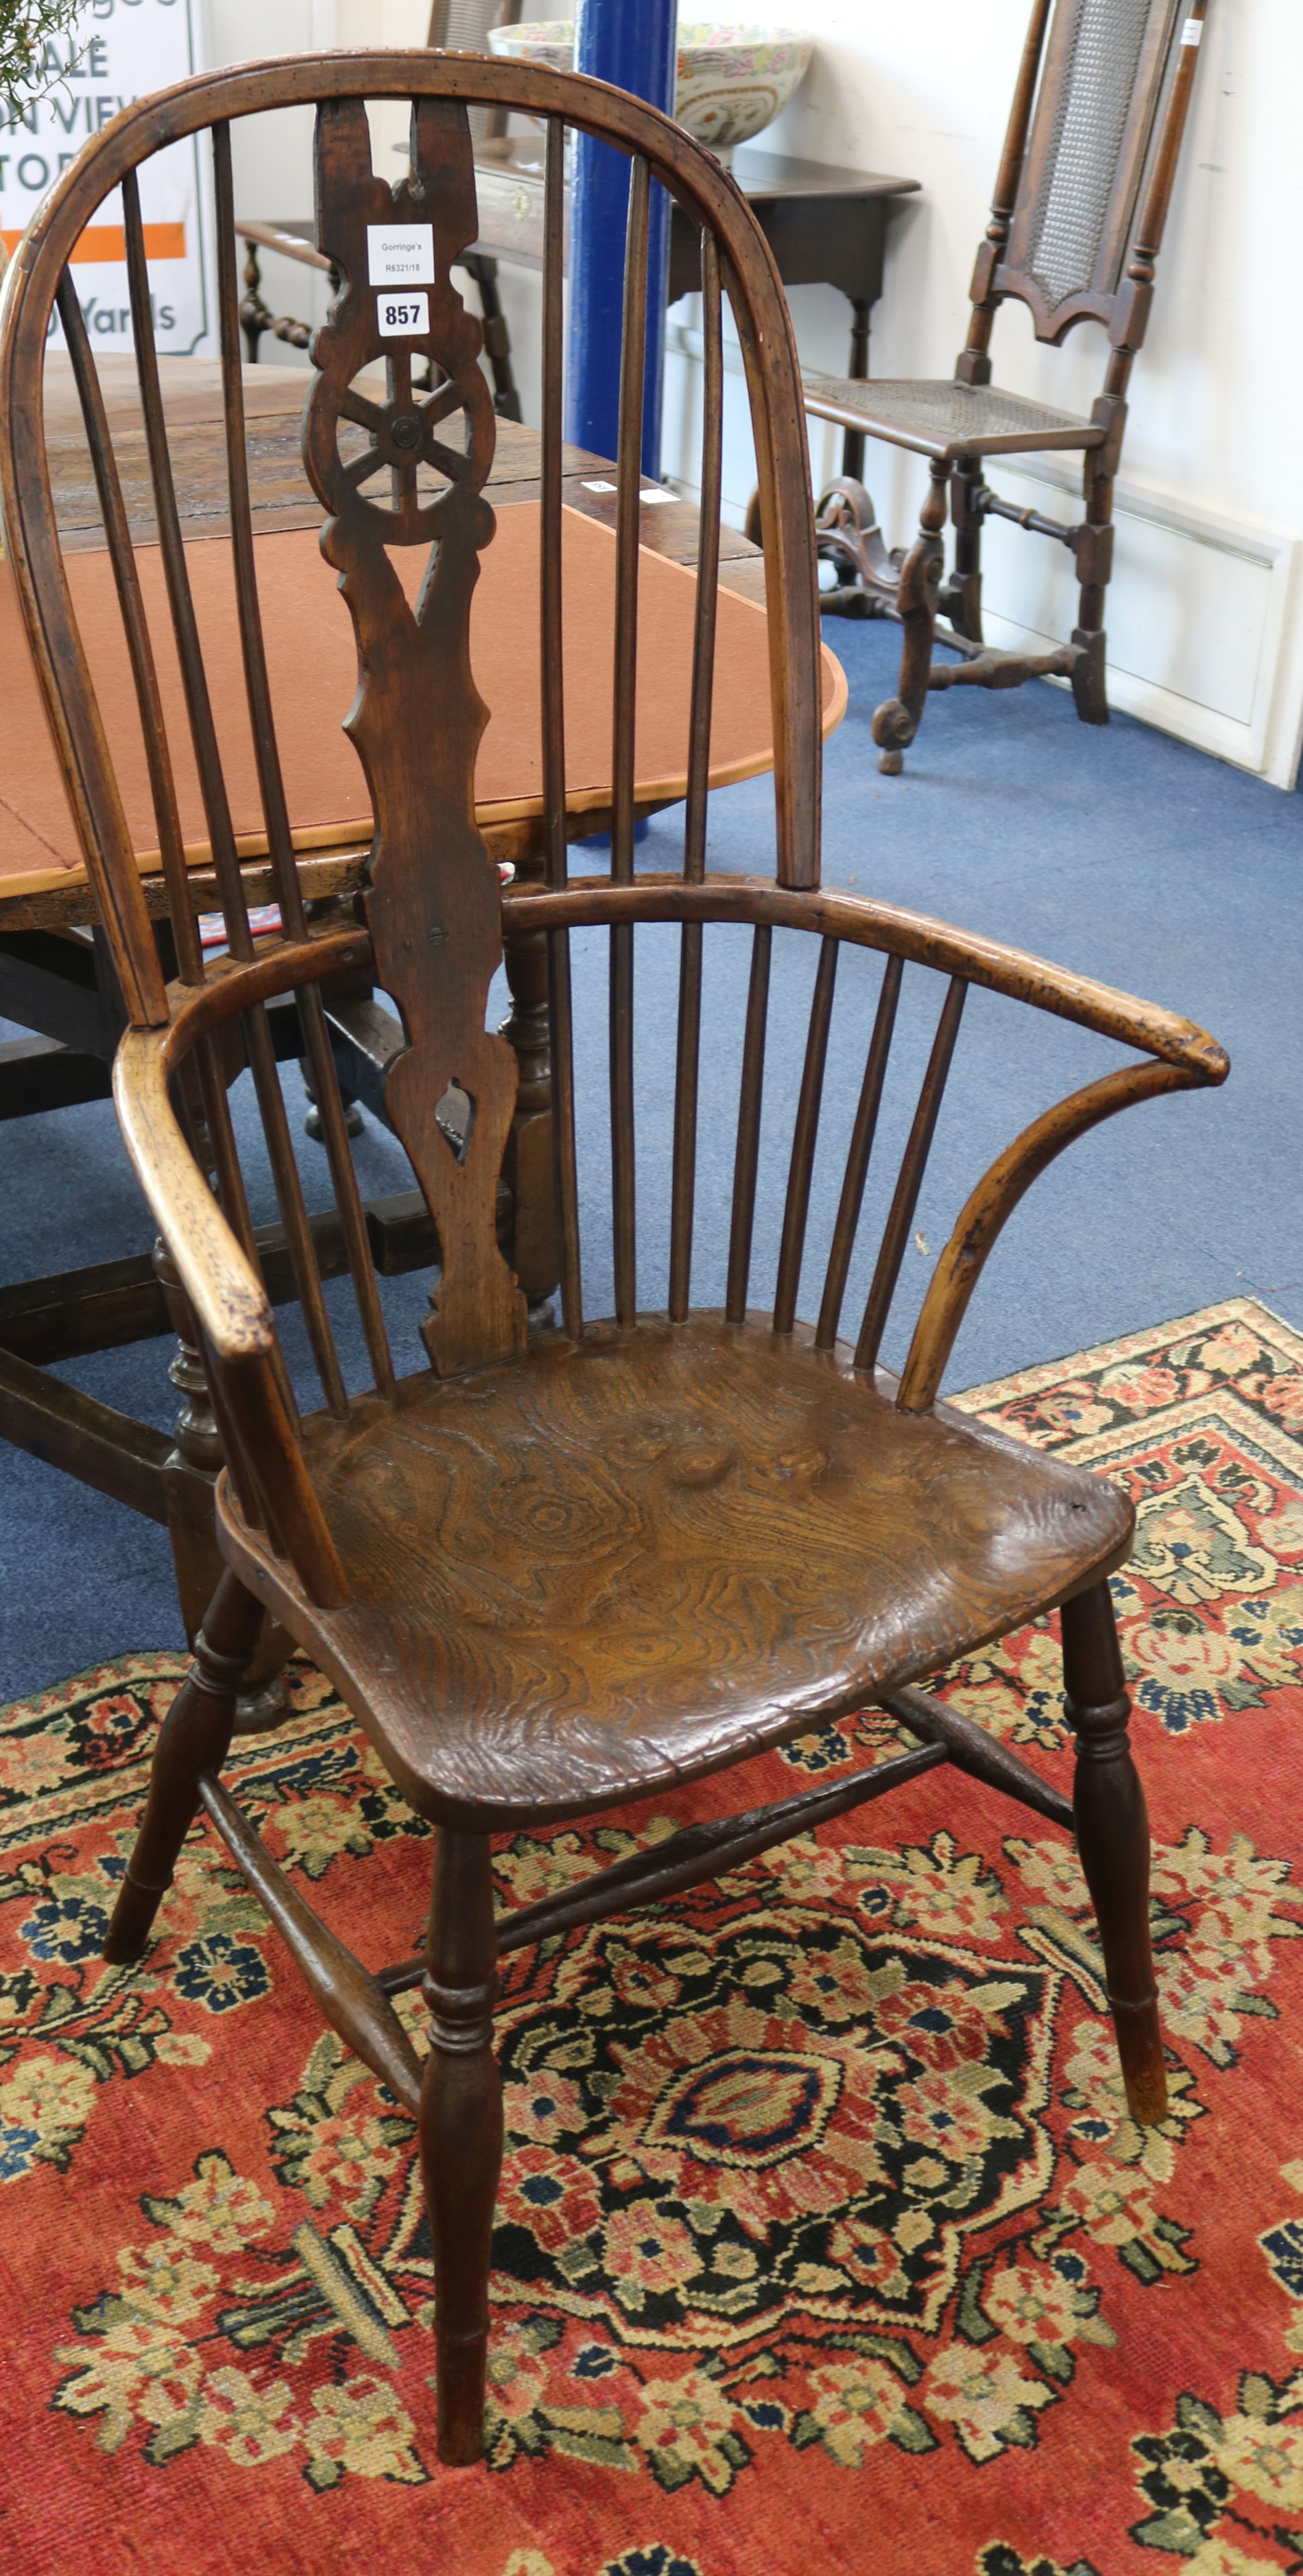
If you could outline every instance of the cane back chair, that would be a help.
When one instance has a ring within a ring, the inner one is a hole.
[[[989,222],[971,284],[972,317],[953,381],[805,379],[807,412],[929,458],[930,481],[915,545],[904,555],[888,553],[863,484],[841,477],[821,495],[817,511],[822,553],[840,576],[824,605],[845,613],[895,615],[905,627],[897,695],[874,710],[880,771],[897,775],[922,719],[928,692],[965,684],[1001,690],[1040,675],[1066,677],[1082,722],[1107,723],[1105,603],[1113,556],[1112,500],[1125,430],[1130,369],[1143,342],[1208,0],[1034,0]],[[982,646],[980,530],[994,516],[1060,542],[1075,557],[1079,616],[1069,644],[1044,653],[992,651]],[[1082,320],[1103,323],[1111,346],[1102,391],[1086,420],[992,386],[990,344],[996,310],[1010,296],[1029,307],[1037,340],[1059,346]],[[986,459],[1072,451],[1083,453],[1085,520],[1070,526],[997,497],[983,478]],[[954,530],[954,569],[945,577],[943,536],[948,498]],[[941,615],[940,641],[959,650],[957,662],[932,662]]]
[[[227,1459],[216,1504],[225,1567],[188,1675],[161,1729],[146,1810],[105,1948],[113,1962],[140,1959],[186,1833],[202,1808],[282,1933],[330,2022],[418,2121],[435,2265],[439,2451],[455,2463],[480,2455],[493,2215],[503,2128],[492,2032],[496,1957],[549,1934],[662,1899],[949,1760],[1075,1832],[1095,1902],[1129,2102],[1139,2119],[1161,2118],[1166,2094],[1147,1922],[1148,1834],[1106,1577],[1128,1555],[1133,1514],[1111,1485],[989,1433],[935,1401],[946,1359],[991,1244],[1032,1179],[1075,1137],[1130,1102],[1225,1078],[1223,1052],[1186,1020],[942,923],[819,887],[818,597],[797,358],[774,263],[732,179],[668,119],[605,85],[513,65],[395,51],[303,57],[204,76],[127,110],[89,145],[42,210],[11,266],[0,343],[3,496],[15,578],[131,1021],[115,1067],[120,1124],[189,1301]],[[547,122],[540,555],[547,884],[507,898],[547,950],[563,1325],[534,1333],[494,1235],[495,1189],[517,1083],[514,1054],[484,1026],[504,898],[472,819],[475,752],[485,719],[468,658],[469,597],[495,522],[482,494],[494,437],[478,333],[449,276],[477,224],[467,106],[525,108]],[[357,637],[360,691],[348,719],[377,816],[370,883],[355,918],[306,921],[290,848],[258,599],[242,426],[230,130],[241,115],[315,102],[319,237],[345,283],[315,342],[302,452]],[[610,140],[631,158],[616,545],[615,819],[608,873],[567,882],[560,621],[563,155],[567,122]],[[336,1683],[435,1844],[426,1954],[372,1973],[344,1948],[270,1856],[221,1779],[241,1671],[267,1608]],[[284,933],[251,939],[170,479],[135,171],[156,147],[211,129],[231,534],[247,692]],[[705,333],[703,508],[683,869],[640,878],[633,870],[633,729],[648,191],[655,176],[700,229]],[[899,1378],[878,1359],[970,986],[1142,1050],[1033,1121],[974,1187],[936,1268]],[[743,877],[706,873],[706,783],[716,634],[724,291],[744,354],[761,468],[774,733],[776,873]],[[229,954],[205,966],[191,921],[151,644],[129,527],[68,258],[84,225],[118,188],[169,609],[229,933]],[[57,303],[79,385],[153,770],[180,970],[164,989],[59,554],[39,429],[42,349]],[[495,1919],[489,1835],[643,1800],[880,1702],[915,1744],[856,1777],[654,1843],[568,1893]],[[395,1368],[321,1017],[321,978],[362,961],[400,1007],[409,1044],[389,1071],[388,1106],[428,1201],[442,1252],[416,1373]],[[1078,1761],[1073,1801],[917,1684],[972,1648],[1059,1606]],[[713,930],[751,938],[725,1307],[692,1310],[703,952]],[[667,1312],[639,1310],[635,1192],[634,942],[668,923],[680,937]],[[297,994],[370,1370],[362,1392],[346,1388],[270,1052],[265,1003]],[[580,931],[608,938],[612,1319],[584,1315],[570,945]],[[904,976],[940,986],[940,1006],[856,1339],[838,1337]],[[838,961],[852,990],[878,959],[877,1008],[857,1004],[858,1100],[815,1324],[797,1312]],[[259,1274],[226,1086],[251,1068],[323,1402],[296,1388]],[[367,277],[367,224],[433,225],[428,331],[385,347]],[[765,1068],[771,957],[801,933],[818,968],[800,1069]],[[411,100],[411,168],[396,187],[372,174],[365,100]],[[769,1311],[750,1302],[761,1185],[784,1211]],[[785,1174],[761,1155],[762,1076],[795,1110]],[[424,2068],[389,1999],[421,1983],[432,2019]],[[404,547],[430,556],[414,612],[394,566]],[[390,361],[385,403],[349,389],[380,353]],[[412,397],[417,354],[442,371],[436,394]],[[341,423],[367,435],[343,460]]]

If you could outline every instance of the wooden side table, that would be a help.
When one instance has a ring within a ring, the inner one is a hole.
[[[887,233],[892,213],[922,184],[915,179],[825,166],[744,146],[735,153],[731,169],[771,246],[784,286],[830,283],[849,299],[852,315],[848,376],[867,379],[871,309],[881,294]],[[475,163],[481,234],[464,263],[480,290],[498,414],[516,422],[521,418],[507,326],[497,289],[497,263],[542,269],[543,177],[540,153],[528,136],[481,141]],[[330,266],[317,250],[311,222],[237,223],[247,246],[242,323],[251,360],[265,333],[303,348],[311,335],[306,324],[274,315],[262,300],[257,250],[268,249],[323,271]],[[680,207],[672,208],[669,279],[670,304],[700,287],[700,239]],[[863,472],[864,434],[849,429],[844,437],[842,471],[859,479]]]

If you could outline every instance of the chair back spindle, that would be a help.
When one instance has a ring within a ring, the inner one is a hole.
[[[742,1060],[738,1134],[735,1158],[725,1314],[732,1323],[743,1323],[747,1313],[755,1217],[772,953],[772,930],[768,924],[758,924],[753,935]]]
[[[564,310],[565,126],[554,116],[546,128],[545,165],[541,418],[540,603],[541,701],[546,882],[556,892],[567,882],[562,503],[562,467],[565,321]],[[560,1297],[565,1330],[578,1337],[583,1325],[574,1075],[573,1005],[569,932],[548,933],[549,1024]]]
[[[138,377],[159,544],[173,630],[214,867],[232,956],[245,961],[253,956],[247,904],[239,866],[225,778],[184,547],[163,402],[137,179],[134,169],[123,176],[122,189],[126,261]]]
[[[106,411],[75,284],[66,270],[59,289],[58,307],[84,420],[133,679],[142,712],[143,736],[163,872],[167,888],[181,981],[193,986],[203,981],[202,953],[190,900],[174,779],[153,650]]]
[[[795,1322],[837,969],[838,941],[826,936],[820,946],[790,1164],[774,1306],[774,1330],[782,1335],[790,1332]]]
[[[722,303],[717,245],[708,231],[702,234],[703,413],[700,480],[700,533],[685,816],[684,873],[687,883],[701,883],[705,876],[709,765],[717,623],[722,482],[722,410],[723,388]],[[701,924],[686,922],[681,933],[669,1291],[671,1320],[683,1321],[689,1309],[696,1166],[702,970]]]
[[[893,1035],[903,973],[903,961],[899,955],[889,955],[886,963],[848,1155],[821,1306],[816,1338],[818,1348],[831,1349],[836,1343],[850,1263],[860,1218]]]
[[[617,532],[612,771],[612,876],[617,883],[632,883],[634,871],[636,716],[641,457],[645,369],[650,172],[645,157],[633,157],[627,215],[617,461]],[[634,1098],[633,927],[615,924],[610,933],[610,1060],[615,1309],[619,1322],[632,1322],[637,1311]]]
[[[941,1106],[968,987],[961,975],[950,980],[900,1169],[868,1297],[855,1355],[856,1367],[870,1370],[877,1364],[883,1333],[896,1289]]]

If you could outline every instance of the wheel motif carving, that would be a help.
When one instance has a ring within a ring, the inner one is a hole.
[[[482,326],[465,308],[452,280],[452,267],[478,229],[473,167],[464,116],[440,102],[422,101],[413,124],[413,168],[395,190],[372,172],[366,110],[360,100],[341,100],[322,107],[317,130],[318,236],[343,285],[310,350],[318,374],[304,416],[304,462],[313,487],[326,507],[347,523],[352,542],[416,545],[440,540],[454,495],[477,496],[489,478],[496,443],[491,392],[480,366]],[[434,277],[424,297],[428,313],[427,331],[400,339],[382,338],[369,260],[370,229],[421,225],[434,241]],[[387,400],[379,402],[359,388],[358,378],[383,359],[387,367]],[[393,480],[389,504],[361,489],[387,468]],[[430,391],[413,385],[413,369],[428,360],[439,380]],[[347,423],[365,432],[365,444],[346,453],[341,435]],[[419,489],[422,468],[444,478],[442,490]],[[485,543],[493,526],[487,516],[476,521],[475,542]],[[460,417],[461,439],[445,433]]]
[[[314,455],[325,450],[332,462],[317,489],[338,509],[341,486],[353,495],[352,508],[386,544],[429,544],[438,542],[454,491],[481,492],[493,466],[495,422],[490,393],[478,364],[473,359],[429,393],[411,388],[411,355],[390,365],[393,382],[389,401],[381,405],[350,385],[340,390],[334,376],[322,376],[312,396],[311,442]],[[387,503],[363,488],[388,467],[392,480],[392,497]],[[340,441],[346,423],[366,432],[366,445],[346,455]],[[422,467],[445,478],[443,490],[422,493],[419,478]],[[461,421],[460,444],[439,433]]]

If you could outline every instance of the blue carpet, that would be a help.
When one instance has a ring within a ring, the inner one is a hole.
[[[1038,685],[1004,697],[959,691],[933,703],[903,779],[880,779],[868,719],[893,684],[898,637],[889,627],[828,622],[828,639],[849,672],[851,711],[827,751],[824,878],[982,930],[1199,1018],[1230,1048],[1234,1069],[1226,1090],[1143,1105],[1083,1140],[1035,1186],[992,1258],[950,1368],[949,1384],[965,1385],[1246,1292],[1303,1326],[1303,1209],[1297,995],[1303,928],[1303,806],[1122,716],[1105,731],[1080,727],[1066,693]],[[123,1650],[172,1647],[182,1641],[164,1532],[36,1462],[0,1446],[0,1701],[30,1693]],[[1040,1107],[1121,1059],[1118,1050],[1062,1024],[976,992],[970,998],[885,1356],[899,1360],[938,1247],[976,1173]],[[0,1127],[5,1279],[20,1279],[142,1249],[152,1231],[106,1103]],[[704,1304],[722,1296],[748,939],[719,930],[709,935],[694,1294]],[[670,1101],[678,935],[643,932],[638,991],[640,1298],[650,1307],[665,1298]],[[753,1298],[769,1303],[813,961],[809,940],[777,938]],[[879,973],[877,960],[848,953],[840,969],[801,1309],[816,1306]],[[596,1107],[583,1123],[585,1298],[590,1314],[610,1309],[604,938],[576,942],[578,1092]],[[908,973],[875,1171],[893,1172],[940,1001],[939,979]],[[166,1426],[175,1410],[163,1341],[71,1364],[63,1373],[107,1401]],[[713,800],[711,866],[769,867],[770,791],[761,780]],[[369,1120],[357,1154],[367,1195],[411,1185],[397,1144]],[[385,1290],[402,1365],[416,1365],[425,1285],[410,1279]],[[678,816],[664,816],[638,851],[639,867],[673,867],[682,838]],[[845,1314],[853,1320],[875,1250],[873,1180]],[[361,1357],[340,1288],[332,1289],[350,1376],[361,1379]],[[324,1156],[304,1141],[300,1158],[314,1201],[323,1203]],[[295,1071],[286,1076],[293,1130],[302,1132],[302,1089]],[[254,1190],[256,1219],[274,1214],[265,1175]]]

